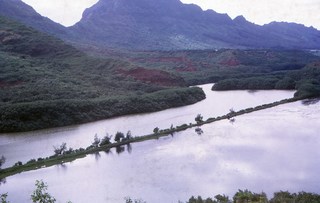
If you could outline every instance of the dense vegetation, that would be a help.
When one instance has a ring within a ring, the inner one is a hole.
[[[132,64],[119,60],[104,58],[90,57],[74,48],[57,39],[36,31],[16,22],[0,17],[0,120],[0,132],[24,131],[87,122],[126,114],[155,111],[168,108],[194,103],[205,98],[203,91],[198,88],[179,88],[179,84],[174,87],[139,81],[129,75],[120,74],[120,70],[125,70],[135,68]]]
[[[251,77],[238,79],[238,78],[222,80],[213,86],[213,90],[220,90],[249,89],[253,90],[260,89],[296,89],[295,97],[302,98],[315,97],[320,96],[320,64],[316,63],[312,63],[301,69],[297,70],[288,71],[284,74],[276,74],[257,77]]]
[[[272,198],[268,199],[266,194],[264,192],[260,193],[255,193],[248,190],[239,190],[233,197],[232,199],[225,195],[217,195],[213,197],[215,198],[202,198],[201,196],[195,197],[192,196],[187,202],[188,203],[244,203],[298,203],[319,203],[320,201],[320,195],[315,193],[302,192],[296,193],[291,193],[287,191],[285,191],[275,192]]]
[[[283,191],[275,192],[269,200],[265,192],[255,193],[250,191],[246,189],[247,190],[238,190],[234,195],[232,199],[225,195],[218,194],[213,197],[215,198],[203,198],[200,196],[196,197],[192,196],[186,203],[320,203],[320,195],[315,193],[305,192],[291,193],[287,191]],[[48,192],[48,185],[42,180],[36,180],[35,188],[31,195],[31,199],[33,203],[54,203],[58,201]],[[142,199],[133,199],[129,197],[124,197],[125,203],[148,203]],[[8,199],[8,194],[6,193],[0,195],[1,203],[9,203]],[[184,203],[182,200],[177,203]],[[69,200],[68,203],[72,203]]]
[[[91,54],[89,56],[60,40],[34,30],[0,16],[0,132],[6,132],[23,131],[88,122],[126,114],[155,111],[167,108],[191,104],[205,98],[203,91],[198,88],[180,88],[192,85],[215,82],[214,90],[243,89],[297,89],[296,97],[303,98],[319,95],[319,57],[304,51],[267,50],[226,50],[178,51],[158,51],[142,52],[91,50],[85,49]]]

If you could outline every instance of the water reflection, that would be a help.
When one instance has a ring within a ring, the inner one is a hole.
[[[107,154],[112,154],[112,153],[111,149],[107,149],[103,151]]]
[[[0,186],[6,183],[6,178],[2,178],[4,179],[0,179]]]
[[[228,119],[231,124],[235,124],[233,123],[237,120],[235,118],[231,118],[229,119]]]
[[[310,99],[304,100],[303,99],[302,104],[308,106],[308,105],[312,105],[317,104],[320,100],[320,98],[313,98],[315,99]]]
[[[55,166],[59,167],[58,168],[63,170],[66,171],[68,167],[66,163],[62,163]]]
[[[121,145],[122,146],[117,146],[116,149],[117,154],[120,154],[124,152],[125,151],[125,147]]]
[[[129,144],[127,144],[127,151],[130,155],[132,152],[132,146],[129,142]]]
[[[158,112],[125,116],[105,120],[71,127],[57,128],[24,133],[8,134],[0,134],[0,153],[7,157],[7,161],[3,167],[8,167],[19,161],[25,162],[36,157],[46,157],[52,155],[52,146],[60,145],[61,143],[66,142],[68,146],[77,149],[81,147],[92,145],[92,136],[95,132],[98,135],[104,135],[108,132],[116,132],[120,130],[123,132],[132,131],[128,134],[141,135],[150,134],[156,126],[162,129],[166,129],[171,126],[178,126],[188,122],[193,122],[196,115],[200,113],[204,118],[215,117],[227,114],[229,109],[232,107],[236,109],[243,109],[292,97],[294,91],[258,91],[253,94],[246,91],[211,91],[212,84],[208,84],[199,86],[206,92],[206,99],[195,104],[182,107],[169,109]]]
[[[99,160],[101,157],[100,153],[99,152],[95,152],[94,154],[95,158],[95,160]]]
[[[203,130],[199,127],[197,127],[196,126],[195,131],[198,135],[202,135],[203,134]]]

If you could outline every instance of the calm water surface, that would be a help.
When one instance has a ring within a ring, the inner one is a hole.
[[[53,146],[57,146],[66,141],[68,147],[77,148],[89,146],[93,141],[94,135],[97,133],[99,137],[103,137],[107,133],[114,134],[118,131],[126,132],[130,129],[133,135],[143,135],[152,133],[154,128],[158,127],[162,129],[168,128],[173,124],[174,126],[186,123],[195,122],[194,119],[199,112],[207,119],[209,117],[214,117],[228,113],[230,108],[237,110],[292,97],[294,91],[260,91],[256,92],[240,91],[233,91],[217,92],[211,91],[212,84],[201,85],[205,92],[208,98],[193,105],[177,108],[170,109],[153,113],[125,116],[82,125],[44,130],[36,131],[27,133],[7,134],[0,134],[0,155],[3,155],[8,159],[4,166],[5,167],[11,166],[18,161],[25,162],[33,158],[45,157],[53,155]]]
[[[142,198],[149,203],[178,202],[178,200],[186,200],[192,195],[212,196],[219,193],[225,193],[232,196],[238,189],[247,188],[256,192],[264,191],[268,194],[280,190],[320,192],[320,176],[318,172],[320,167],[320,151],[318,147],[320,143],[320,103],[305,105],[297,102],[237,117],[235,122],[222,121],[203,126],[204,133],[199,136],[191,129],[162,139],[133,144],[131,153],[125,152],[118,154],[114,150],[108,154],[103,152],[98,155],[90,155],[85,158],[66,164],[20,174],[7,178],[5,184],[0,185],[0,193],[8,192],[10,202],[29,202],[35,180],[43,179],[49,186],[49,192],[61,202],[71,201],[75,203],[80,202],[124,202],[124,197]],[[191,106],[168,110],[156,113],[124,117],[68,128],[55,129],[47,131],[50,138],[58,143],[65,139],[68,143],[75,139],[79,139],[79,144],[90,144],[94,133],[87,134],[92,131],[100,133],[110,132],[118,130],[116,126],[121,129],[130,129],[135,133],[150,133],[155,126],[163,127],[193,121],[196,114],[201,113],[205,118],[227,113],[232,106],[235,110],[292,96],[292,92],[266,91],[251,93],[244,91],[231,91],[229,92],[208,92],[207,100]],[[40,132],[17,135],[11,141],[7,134],[1,137],[2,141],[7,141],[7,145],[12,146],[17,142],[22,148],[23,139],[27,140],[26,145],[30,144],[37,146],[35,137],[40,137],[39,145],[48,142],[42,137],[45,130]],[[168,121],[163,113],[167,111]],[[129,125],[129,128],[123,128],[124,124]],[[74,138],[71,132],[78,133]],[[146,118],[141,123],[139,118]],[[80,133],[83,129],[87,133]]]

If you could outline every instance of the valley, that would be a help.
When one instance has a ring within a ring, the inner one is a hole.
[[[0,0],[0,194],[7,194],[10,202],[28,202],[35,180],[43,180],[50,185],[50,192],[62,202],[103,202],[122,203],[131,198],[141,198],[149,203],[177,202],[188,200],[193,203],[191,196],[212,197],[212,194],[225,194],[229,197],[239,190],[250,191],[270,197],[274,191],[307,192],[299,195],[317,198],[319,193],[319,141],[320,54],[320,30],[297,23],[273,22],[263,25],[257,25],[248,21],[242,15],[232,19],[226,14],[221,14],[211,10],[203,10],[195,4],[184,4],[178,0],[101,0],[83,12],[82,19],[73,26],[65,27],[40,14],[29,5],[20,0]],[[293,200],[297,203],[309,202],[304,200]]]

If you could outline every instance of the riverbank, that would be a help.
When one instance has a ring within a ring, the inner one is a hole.
[[[135,137],[121,141],[122,142],[113,143],[96,147],[89,147],[86,149],[79,148],[81,149],[74,150],[68,154],[61,155],[57,156],[57,155],[45,158],[40,158],[36,160],[31,160],[24,164],[17,165],[4,169],[0,170],[0,179],[2,179],[19,173],[42,168],[49,167],[54,165],[61,164],[74,161],[79,158],[82,158],[89,154],[93,154],[102,151],[107,151],[113,148],[119,147],[133,143],[140,142],[153,139],[158,139],[162,137],[170,135],[176,132],[183,131],[190,128],[202,126],[202,125],[218,121],[227,119],[231,119],[237,116],[261,110],[274,107],[279,105],[294,102],[300,100],[296,98],[292,98],[290,99],[286,99],[279,101],[267,104],[257,106],[253,108],[249,108],[238,111],[232,111],[225,115],[214,118],[209,118],[204,121],[200,121],[196,123],[184,124],[182,125],[161,130],[161,129],[157,130],[156,133],[151,134],[142,136]]]

